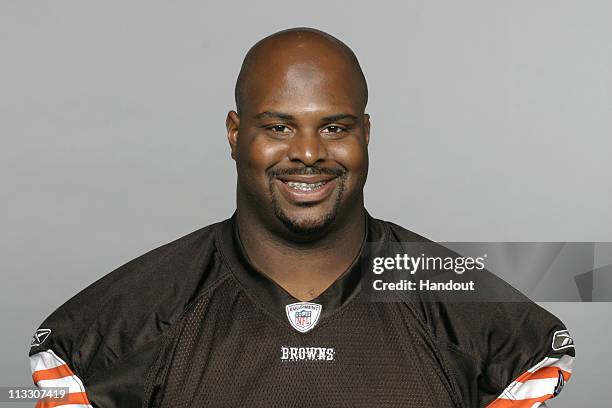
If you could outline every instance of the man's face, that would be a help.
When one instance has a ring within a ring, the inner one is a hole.
[[[342,214],[363,205],[362,192],[366,178],[368,165],[367,145],[369,138],[369,118],[363,111],[358,87],[343,65],[333,61],[327,63],[298,61],[278,68],[279,64],[273,65],[249,83],[248,101],[239,118],[234,111],[228,115],[228,134],[238,173],[238,197],[255,215],[274,228],[281,224],[294,233],[311,234],[323,231]]]

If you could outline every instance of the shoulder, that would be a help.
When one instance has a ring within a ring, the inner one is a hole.
[[[83,379],[107,368],[140,348],[144,348],[174,323],[191,300],[217,278],[220,271],[214,268],[216,253],[214,236],[218,223],[202,228],[148,252],[126,263],[92,284],[67,301],[45,319],[33,338],[29,356],[44,352],[52,352],[56,358],[66,363]]]
[[[380,220],[373,220],[389,230],[387,241],[389,245],[388,251],[393,254],[400,250],[420,262],[418,268],[413,271],[413,278],[417,280],[429,280],[443,283],[449,281],[459,282],[474,281],[476,290],[472,291],[469,296],[463,296],[452,290],[436,290],[434,294],[421,291],[418,297],[409,298],[420,303],[421,315],[436,336],[444,340],[458,344],[467,352],[481,355],[490,345],[491,340],[498,336],[509,337],[519,330],[525,323],[538,322],[537,328],[541,331],[548,327],[556,327],[560,323],[557,318],[536,304],[512,286],[487,269],[487,262],[483,259],[480,264],[472,263],[467,269],[465,259],[475,257],[466,256],[453,250],[445,243],[438,243],[394,223]],[[488,339],[489,344],[478,344],[480,339]],[[488,354],[497,354],[493,348]]]
[[[469,372],[478,377],[478,395],[466,398],[481,405],[496,400],[504,401],[537,398],[542,401],[557,395],[570,376],[575,351],[573,341],[567,329],[561,320],[525,296],[509,284],[486,269],[486,264],[484,269],[463,272],[460,277],[452,271],[433,275],[437,281],[460,280],[473,280],[481,289],[475,297],[463,299],[459,296],[447,295],[437,298],[413,296],[408,300],[457,375],[465,384],[462,388],[467,395],[471,388],[465,374]],[[389,241],[402,243],[400,247],[409,253],[446,259],[458,259],[463,255],[393,223],[378,220],[390,230]],[[432,275],[425,275],[429,280]]]

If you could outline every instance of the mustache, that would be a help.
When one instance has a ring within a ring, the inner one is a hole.
[[[333,175],[337,177],[341,177],[347,173],[347,170],[341,167],[337,167],[331,168],[316,166],[303,166],[305,167],[293,168],[286,168],[272,169],[267,172],[268,176],[270,179],[274,178],[278,176],[287,175],[309,175],[322,174]]]

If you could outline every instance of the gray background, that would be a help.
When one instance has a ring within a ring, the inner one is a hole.
[[[358,55],[369,82],[371,97],[368,110],[372,117],[371,170],[366,193],[367,206],[373,215],[394,221],[437,241],[612,241],[610,168],[612,93],[612,7],[610,1],[424,1],[322,2],[258,1],[243,5],[234,2],[2,1],[0,5],[0,206],[2,345],[0,385],[30,385],[27,351],[31,334],[46,315],[85,286],[137,255],[233,213],[235,173],[225,138],[224,118],[233,103],[233,85],[245,52],[256,40],[279,29],[304,25],[324,29],[348,43]],[[564,320],[574,334],[578,349],[575,376],[552,407],[591,407],[608,405],[610,304],[549,303],[543,305]]]

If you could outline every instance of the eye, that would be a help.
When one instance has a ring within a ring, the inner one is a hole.
[[[336,125],[330,125],[322,130],[323,133],[340,133],[345,131],[346,129],[340,126]]]
[[[291,130],[285,125],[279,124],[275,124],[277,125],[272,125],[266,128],[269,129],[276,133],[290,133]]]

